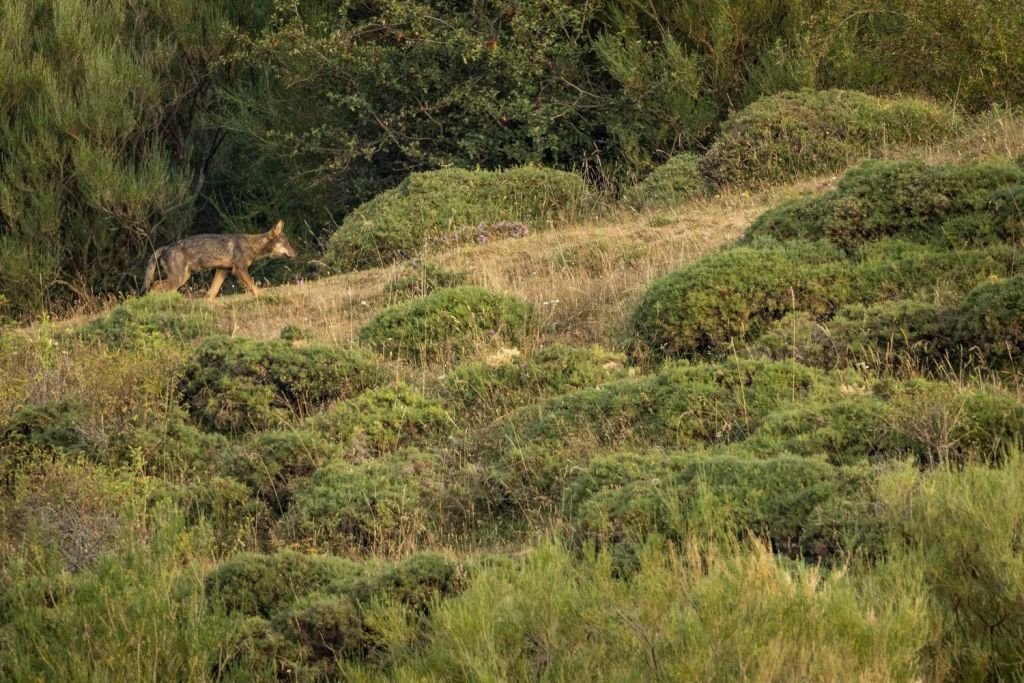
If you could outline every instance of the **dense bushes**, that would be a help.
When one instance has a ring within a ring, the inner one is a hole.
[[[955,338],[961,346],[977,350],[986,361],[995,367],[1010,367],[1019,364],[1024,353],[1024,276],[1018,275],[1010,278],[982,284],[968,294],[957,310]]]
[[[437,290],[426,297],[415,299],[386,308],[359,332],[359,339],[383,353],[404,358],[421,358],[435,360],[455,357],[479,345],[492,344],[497,340],[514,345],[524,340],[531,311],[526,304],[509,296],[490,292],[478,287],[464,286]]]
[[[864,242],[890,237],[948,248],[959,248],[1004,242],[1017,243],[1022,237],[1021,207],[1004,198],[1024,181],[1024,173],[1014,165],[1006,163],[930,166],[917,162],[876,161],[866,163],[848,172],[839,182],[835,190],[808,199],[796,200],[764,214],[746,231],[747,240],[769,235],[781,239],[828,239],[851,252]]]
[[[534,167],[526,167],[500,171],[474,171],[451,169],[412,174],[396,188],[383,193],[352,211],[329,242],[326,258],[334,267],[345,270],[379,266],[447,245],[483,240],[496,231],[489,226],[507,223],[511,229],[504,231],[517,234],[546,229],[552,225],[575,220],[592,210],[596,200],[582,179],[570,173]]]
[[[636,210],[670,208],[690,200],[706,196],[710,189],[705,179],[698,168],[698,156],[691,153],[684,153],[673,157],[653,170],[639,183],[631,187],[623,193],[622,201]]]
[[[756,101],[727,119],[699,165],[701,173],[714,185],[777,183],[800,177],[840,170],[855,160],[884,153],[892,146],[935,142],[951,134],[955,126],[955,119],[951,110],[917,99],[907,98],[888,100],[853,91],[833,90],[820,91],[802,90],[776,94]]]
[[[442,521],[438,513],[444,498],[444,469],[438,455],[409,449],[382,458],[366,461],[339,460],[320,467],[306,483],[295,491],[292,505],[278,527],[277,533],[290,542],[341,553],[370,549],[415,547],[417,541],[423,538]]]
[[[850,502],[869,496],[872,485],[870,471],[865,468],[838,468],[816,459],[780,455],[769,459],[721,454],[702,456],[690,454],[670,454],[656,457],[610,456],[593,461],[565,492],[569,516],[583,535],[603,543],[640,540],[655,532],[679,540],[701,533],[751,532],[769,540],[776,549],[787,553],[811,555],[816,548],[806,547],[801,540],[805,533],[821,534],[827,504],[840,499]],[[705,518],[712,508],[722,515],[714,520],[714,529],[703,527],[711,522]]]
[[[355,350],[323,346],[295,346],[283,341],[256,341],[242,338],[210,337],[199,346],[185,369],[181,385],[182,401],[194,418],[207,429],[229,433],[279,426],[293,418],[305,416],[332,400],[353,395],[384,380],[383,371]]]

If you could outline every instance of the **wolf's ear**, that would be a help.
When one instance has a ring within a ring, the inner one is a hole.
[[[283,231],[283,220],[278,220],[274,226],[269,232],[270,236],[277,237],[281,235]]]

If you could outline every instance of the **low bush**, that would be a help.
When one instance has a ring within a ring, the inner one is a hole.
[[[412,174],[396,188],[383,193],[352,211],[329,241],[325,258],[334,267],[345,271],[375,267],[413,256],[433,248],[470,239],[479,225],[511,221],[531,230],[540,230],[565,222],[571,222],[592,211],[596,203],[594,194],[579,176],[566,172],[534,167],[524,167],[503,171],[472,171],[455,168]]]
[[[611,449],[645,447],[676,449],[741,441],[757,430],[763,419],[781,405],[820,398],[834,393],[835,380],[809,368],[791,363],[766,363],[742,360],[712,365],[665,364],[655,375],[611,382],[599,388],[581,390],[518,409],[473,437],[469,448],[491,464],[494,503],[517,510],[535,511],[556,506],[565,486],[577,469],[586,465],[595,453]]]
[[[295,491],[292,505],[276,528],[277,535],[289,543],[340,553],[372,549],[397,549],[413,547],[441,522],[439,514],[445,492],[444,470],[438,455],[408,449],[385,458],[361,462],[334,461],[318,469],[306,483]]]
[[[875,390],[890,403],[886,418],[892,432],[911,444],[912,452],[922,464],[980,462],[999,463],[1008,451],[1024,440],[1024,404],[1008,393],[992,388],[959,388],[946,382],[912,380],[888,385],[884,382]]]
[[[330,401],[354,395],[367,388],[381,383],[385,378],[383,370],[354,349],[323,346],[295,346],[283,341],[259,341],[241,338],[213,337],[201,343],[186,367],[180,385],[182,400],[194,419],[205,428],[225,433],[235,433],[276,427],[309,414]]]
[[[404,446],[423,445],[442,440],[451,432],[454,425],[453,419],[437,400],[427,398],[403,384],[369,390],[350,400],[339,402],[309,421],[307,426],[345,449],[349,458],[378,457],[395,451]]]
[[[758,353],[765,353],[774,360],[793,359],[803,363],[826,369],[847,367],[856,365],[887,369],[907,366],[928,369],[953,359],[954,348],[950,328],[956,317],[948,310],[923,301],[895,300],[866,306],[858,304],[845,306],[827,322],[819,323],[806,313],[790,314],[769,328],[751,347]]]
[[[644,346],[658,356],[700,356],[721,355],[728,351],[731,342],[752,339],[766,329],[769,324],[796,310],[806,311],[817,317],[826,317],[849,298],[847,265],[837,260],[838,255],[826,246],[809,243],[799,247],[733,248],[702,258],[692,265],[654,281],[646,291],[636,311],[633,321],[635,335]]]
[[[469,423],[484,417],[501,415],[513,409],[544,398],[602,384],[625,376],[627,372],[624,354],[607,351],[597,347],[579,348],[553,343],[527,355],[517,353],[497,354],[483,360],[475,360],[457,366],[443,376],[438,390],[445,403],[452,408],[453,414],[463,417]]]
[[[224,459],[222,468],[225,473],[246,485],[252,493],[265,502],[275,514],[281,514],[290,506],[297,481],[309,476],[319,467],[331,459],[341,454],[341,446],[315,430],[296,427],[292,429],[270,430],[252,435],[228,457]]]
[[[154,293],[141,297],[128,299],[114,308],[107,314],[72,329],[69,334],[75,338],[100,341],[112,347],[132,347],[154,337],[163,337],[181,341],[188,341],[214,333],[216,329],[213,312],[202,303],[188,299],[176,293]]]
[[[889,404],[881,398],[868,394],[838,397],[834,402],[810,402],[782,408],[769,414],[755,433],[743,443],[746,448],[765,457],[785,453],[806,457],[823,457],[836,466],[864,464],[918,455],[915,441],[893,429]]]
[[[296,603],[277,614],[272,621],[273,626],[286,638],[306,650],[314,660],[328,660],[323,663],[329,667],[330,660],[365,657],[374,644],[373,634],[367,625],[359,608],[348,595],[311,595],[300,599]]]
[[[691,153],[685,153],[673,157],[653,170],[639,183],[627,189],[623,194],[621,201],[636,210],[671,208],[691,200],[707,196],[710,192],[710,188],[698,169],[698,156]]]
[[[566,490],[567,514],[584,536],[605,543],[639,540],[655,531],[678,541],[707,530],[709,508],[716,511],[716,524],[723,529],[751,533],[769,539],[776,550],[796,555],[809,554],[800,541],[814,516],[820,533],[822,505],[837,498],[852,499],[871,494],[871,475],[868,469],[834,467],[818,459],[780,455],[766,460],[742,455],[715,454],[704,456],[684,453],[659,456],[624,456],[624,462],[617,462],[621,456],[609,456],[593,461]]]
[[[837,171],[861,158],[883,154],[892,146],[933,143],[950,136],[957,129],[957,119],[950,109],[916,98],[881,98],[849,90],[801,91],[774,94],[756,101],[727,119],[699,166],[705,177],[715,185],[780,183],[799,177]]]
[[[989,365],[998,368],[1012,368],[1019,364],[1024,353],[1024,274],[981,284],[969,293],[957,309],[955,337],[963,347],[977,350]]]
[[[459,564],[451,561],[439,554],[421,552],[393,566],[376,573],[357,578],[341,589],[360,604],[365,604],[374,599],[384,599],[398,601],[422,613],[427,612],[432,604],[440,599],[458,594],[465,584],[464,568]]]
[[[299,553],[291,550],[282,550],[272,554],[239,553],[219,565],[206,576],[204,585],[208,601],[230,612],[237,612],[245,615],[271,618],[301,598],[324,590],[332,584],[352,580],[364,571],[359,564],[337,557]]]
[[[524,340],[530,316],[530,306],[515,298],[470,286],[454,288],[440,289],[425,297],[411,300],[384,309],[359,332],[359,340],[384,354],[411,359],[439,360],[456,357],[481,344],[499,341],[514,345]]]
[[[872,161],[864,163],[843,176],[835,189],[819,196],[795,200],[767,212],[757,219],[746,232],[745,240],[768,236],[786,240],[826,238],[850,252],[864,243],[888,237],[933,245],[942,248],[958,248],[1005,243],[1019,243],[1022,237],[1021,205],[1007,199],[1024,181],[1024,172],[1012,164],[995,162],[964,165],[929,165],[919,162]]]
[[[266,503],[255,496],[247,485],[230,477],[216,476],[207,476],[194,479],[170,490],[171,500],[184,512],[186,520],[191,524],[206,523],[212,534],[212,539],[216,550],[221,553],[260,549],[267,544],[270,521],[270,515]]]

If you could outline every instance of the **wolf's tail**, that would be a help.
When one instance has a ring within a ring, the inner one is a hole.
[[[145,271],[142,291],[143,293],[149,290],[155,278],[158,264],[164,248],[160,246],[153,254],[149,260]]]

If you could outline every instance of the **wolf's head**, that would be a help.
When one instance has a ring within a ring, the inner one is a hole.
[[[270,239],[265,252],[270,256],[279,256],[296,257],[296,252],[289,242],[286,235],[283,232],[283,220],[279,220],[269,232],[265,234]]]

